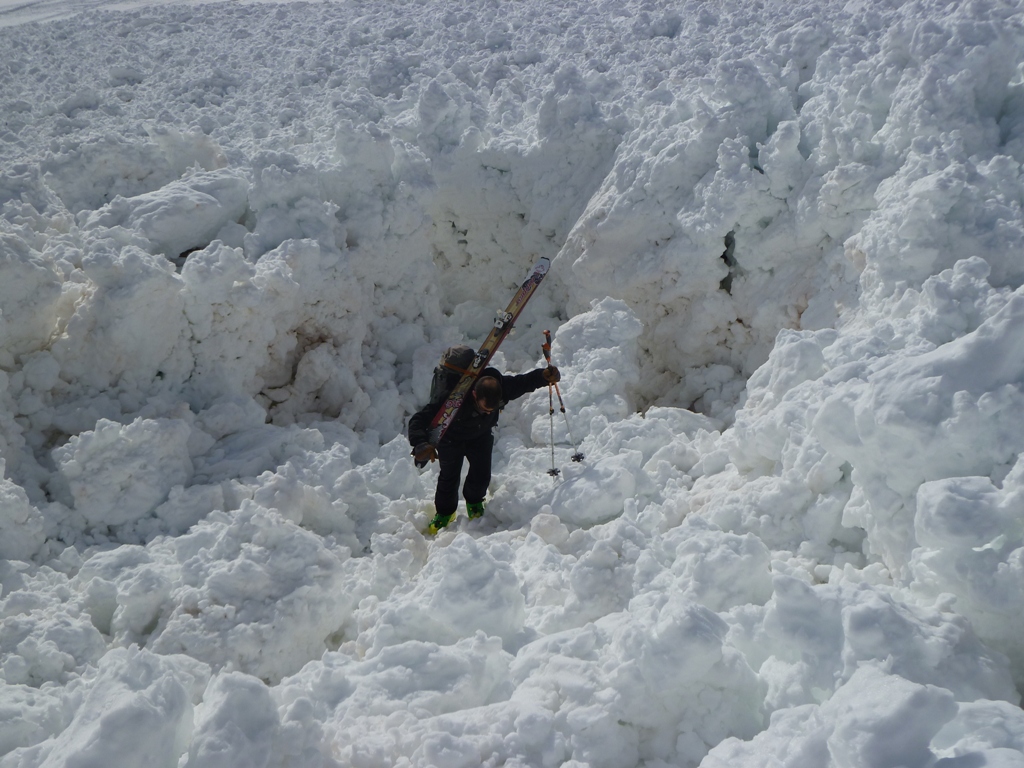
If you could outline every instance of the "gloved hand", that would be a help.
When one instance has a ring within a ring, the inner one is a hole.
[[[550,385],[560,381],[560,372],[555,366],[549,366],[543,370],[543,377]]]
[[[425,467],[427,463],[435,461],[437,457],[436,447],[426,441],[417,445],[412,451],[416,467],[421,468]]]

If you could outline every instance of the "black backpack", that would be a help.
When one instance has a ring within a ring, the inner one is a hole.
[[[439,364],[434,370],[430,390],[429,402],[434,403],[446,399],[449,393],[453,390],[472,363],[475,355],[475,350],[471,347],[464,345],[457,345],[448,348],[442,353]]]

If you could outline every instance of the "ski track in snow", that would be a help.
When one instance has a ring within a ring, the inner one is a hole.
[[[559,766],[609,768],[1024,766],[1024,461],[1024,280],[1021,164],[1024,160],[1024,12],[1019,3],[473,2],[223,4],[53,3],[0,3],[0,747],[0,766]],[[568,415],[587,460],[576,464],[564,422],[550,420],[543,390],[508,406],[498,429],[488,515],[424,539],[436,469],[414,469],[403,422],[424,400],[441,349],[481,339],[537,255],[552,258],[551,272],[493,362],[511,372],[540,365],[542,330],[551,327]],[[552,433],[560,477],[550,479]]]

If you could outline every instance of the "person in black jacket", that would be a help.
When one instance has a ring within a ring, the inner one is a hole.
[[[490,482],[493,441],[492,429],[497,423],[500,410],[506,404],[547,384],[552,384],[561,380],[557,368],[550,366],[518,375],[504,375],[492,367],[485,368],[470,391],[453,421],[437,446],[431,444],[428,437],[431,421],[444,403],[444,399],[429,403],[409,419],[408,435],[416,465],[422,467],[436,459],[440,462],[435,495],[435,515],[427,529],[432,534],[447,526],[454,516],[458,505],[458,489],[464,457],[468,462],[469,468],[462,490],[470,519],[479,518],[484,512],[483,501]]]

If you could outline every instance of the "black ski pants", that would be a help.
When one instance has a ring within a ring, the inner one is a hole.
[[[467,503],[483,502],[491,477],[493,435],[490,431],[472,440],[443,443],[438,447],[439,473],[435,495],[435,509],[438,514],[446,515],[454,513],[458,506],[458,491],[464,457],[468,462],[469,468],[462,492]]]

